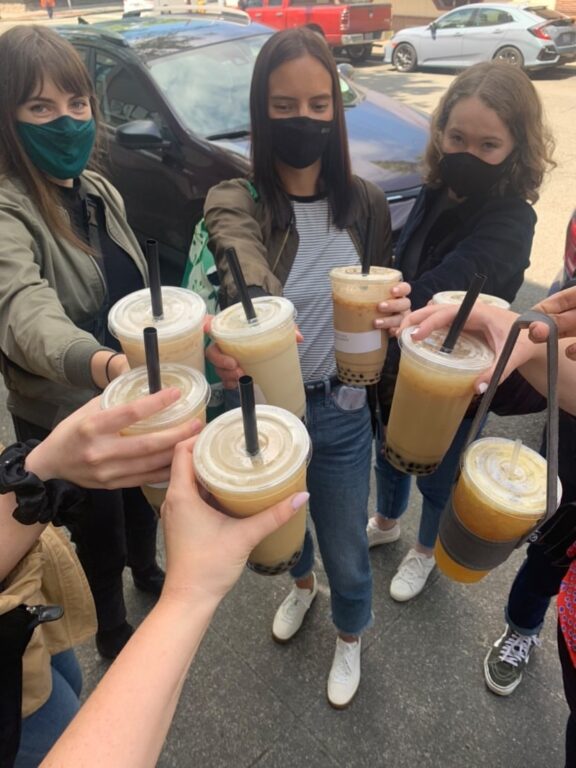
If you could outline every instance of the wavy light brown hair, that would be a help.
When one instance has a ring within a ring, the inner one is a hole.
[[[269,78],[272,72],[285,63],[308,55],[319,61],[331,76],[334,119],[334,126],[322,158],[320,181],[327,194],[335,225],[341,228],[349,225],[354,214],[352,210],[352,177],[340,81],[333,56],[325,40],[313,30],[306,27],[299,27],[275,33],[264,45],[257,56],[252,78],[250,96],[250,106],[252,141],[252,162],[255,187],[266,203],[273,226],[287,227],[291,211],[288,199],[283,189],[275,167],[271,135],[272,129],[268,111]]]
[[[21,142],[16,129],[16,112],[19,106],[27,101],[42,90],[45,79],[51,79],[58,88],[65,92],[89,98],[98,136],[99,112],[95,94],[89,74],[81,58],[72,45],[48,27],[36,25],[18,25],[0,35],[0,175],[20,178],[50,230],[85,251],[90,252],[90,248],[75,235],[66,217],[62,216],[61,207],[55,186],[30,160]]]
[[[510,169],[494,191],[497,196],[513,195],[534,203],[539,197],[538,191],[542,183],[546,172],[556,166],[552,158],[554,147],[553,137],[545,122],[539,97],[529,77],[521,70],[501,62],[488,62],[475,65],[467,69],[456,78],[442,98],[432,117],[431,134],[424,158],[426,182],[432,186],[439,186],[443,184],[439,170],[439,163],[443,154],[439,144],[453,107],[462,99],[476,97],[496,113],[509,130],[515,141]]]

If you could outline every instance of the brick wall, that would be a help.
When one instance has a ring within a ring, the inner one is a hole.
[[[555,9],[569,16],[576,17],[576,0],[556,0]]]

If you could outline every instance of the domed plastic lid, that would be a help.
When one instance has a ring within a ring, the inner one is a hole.
[[[457,305],[461,304],[466,293],[465,291],[445,291],[434,294],[431,301],[435,304],[448,304]],[[503,309],[510,309],[510,304],[505,300],[489,294],[481,293],[477,296],[479,300],[486,304],[499,307]]]
[[[241,408],[228,411],[207,425],[200,434],[194,446],[194,467],[200,481],[210,491],[241,494],[247,494],[277,486],[290,479],[301,466],[309,460],[311,443],[308,433],[302,421],[286,410],[268,405],[256,405],[256,414],[260,452],[255,456],[250,456],[246,451]]]
[[[130,426],[128,431],[147,433],[166,429],[192,418],[199,409],[206,406],[210,396],[210,388],[205,378],[200,372],[179,364],[167,363],[161,365],[161,382],[163,388],[177,387],[181,392],[181,398],[170,406],[155,414]],[[108,409],[149,395],[147,368],[138,367],[116,378],[107,386],[102,395],[102,409]]]
[[[252,299],[258,322],[248,322],[242,304],[238,303],[227,308],[212,318],[211,333],[216,341],[220,338],[225,339],[246,335],[251,337],[265,334],[282,324],[294,319],[294,306],[286,297],[269,296]]]
[[[197,294],[188,290],[171,286],[162,286],[163,316],[160,320],[153,317],[152,311],[150,290],[146,288],[129,294],[112,306],[108,316],[108,326],[111,333],[117,338],[122,337],[142,341],[143,328],[151,326],[155,327],[160,340],[185,334],[203,323],[206,312],[205,301]]]
[[[414,341],[412,337],[413,327],[408,327],[401,333],[400,344],[403,353],[409,354],[412,359],[416,359],[424,365],[429,364],[447,369],[467,370],[480,373],[490,367],[494,361],[494,354],[488,345],[478,337],[468,333],[461,333],[451,353],[442,352],[441,347],[448,332],[448,328],[435,330],[426,339],[419,341]]]
[[[376,283],[380,284],[386,281],[393,283],[399,282],[402,278],[402,273],[398,270],[390,268],[375,266],[371,266],[368,275],[362,275],[360,264],[355,266],[339,267],[333,268],[330,272],[330,277],[343,281],[349,281],[357,283],[359,276],[368,283]]]
[[[504,438],[488,437],[473,442],[464,453],[462,463],[462,472],[474,487],[478,495],[489,504],[505,513],[520,517],[537,518],[543,516],[546,510],[546,489],[547,463],[545,459],[532,449],[522,445],[519,452],[514,472],[511,472],[511,460],[515,445],[515,441]],[[558,501],[561,496],[561,486],[558,480]]]

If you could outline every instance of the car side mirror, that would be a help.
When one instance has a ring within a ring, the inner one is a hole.
[[[125,148],[134,150],[139,149],[159,149],[167,147],[171,144],[164,140],[159,128],[153,120],[137,120],[123,124],[116,129],[116,139],[119,144]]]
[[[337,71],[344,77],[349,80],[353,80],[355,71],[353,66],[348,63],[341,63],[337,65]]]
[[[436,22],[432,22],[428,27],[431,33],[432,38],[434,39],[436,38],[436,34],[437,26]]]

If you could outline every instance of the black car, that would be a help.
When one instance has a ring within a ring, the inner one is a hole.
[[[225,179],[246,175],[249,170],[249,88],[255,57],[272,32],[265,26],[198,14],[137,18],[57,29],[79,50],[92,76],[109,139],[104,159],[111,179],[124,197],[129,221],[142,242],[148,237],[159,240],[164,282],[179,284],[195,224],[201,216],[204,199],[211,186]],[[403,225],[421,184],[419,166],[428,134],[428,121],[424,116],[380,94],[363,90],[341,77],[354,172],[380,185],[389,196],[395,232]]]

